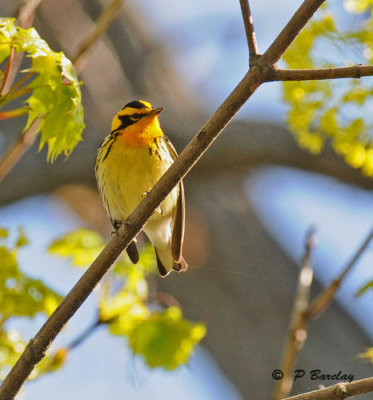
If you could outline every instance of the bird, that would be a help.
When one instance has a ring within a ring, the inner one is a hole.
[[[98,189],[105,209],[113,227],[116,232],[135,208],[172,164],[177,157],[177,153],[167,136],[163,133],[158,117],[163,108],[155,108],[148,102],[141,100],[134,100],[125,105],[113,118],[110,134],[105,138],[99,147],[95,163],[95,173]],[[158,270],[161,276],[165,277],[172,271],[186,271],[188,266],[182,255],[185,221],[185,200],[183,183],[181,180],[161,203],[144,226],[143,230],[152,243],[155,251]],[[132,263],[137,264],[139,257],[135,238],[127,247],[127,253]]]

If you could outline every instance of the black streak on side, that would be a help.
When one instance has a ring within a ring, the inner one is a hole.
[[[112,140],[110,144],[104,157],[103,156],[103,161],[106,159],[110,151],[113,144],[119,135],[121,130],[122,130],[138,121],[135,121],[130,119],[129,116],[119,116],[120,122],[121,120],[121,124],[118,128],[111,132]]]
[[[115,141],[115,138],[113,138],[109,146],[108,147],[107,151],[106,152],[105,156],[104,156],[102,161],[104,161],[107,157],[110,151],[112,146]]]
[[[162,161],[160,145],[162,144],[160,144],[160,140],[157,136],[155,139],[154,137],[155,150],[155,154],[158,158],[161,162]]]

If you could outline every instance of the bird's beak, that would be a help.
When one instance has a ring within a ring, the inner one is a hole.
[[[164,110],[164,107],[162,107],[160,108],[155,109],[151,110],[148,114],[147,112],[147,115],[157,115]]]

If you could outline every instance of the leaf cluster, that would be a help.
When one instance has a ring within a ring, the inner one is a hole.
[[[50,49],[48,45],[38,34],[34,28],[24,29],[15,25],[13,18],[0,18],[0,63],[7,59],[10,64],[12,51],[25,54],[32,61],[29,69],[25,70],[28,74],[6,93],[0,93],[0,107],[19,97],[31,93],[25,102],[27,104],[15,110],[5,111],[0,114],[0,118],[10,118],[27,113],[28,117],[25,129],[28,129],[33,122],[40,118],[40,124],[38,129],[41,133],[39,151],[47,144],[48,148],[48,160],[53,161],[62,153],[68,155],[82,138],[82,132],[84,128],[83,115],[83,108],[81,102],[80,84],[71,63],[62,52],[56,52]],[[7,75],[2,73],[2,87],[4,86]]]
[[[27,275],[19,268],[17,256],[21,248],[27,245],[28,241],[24,232],[20,229],[15,238],[11,238],[8,230],[4,228],[0,228],[0,268],[1,272],[0,277],[0,379],[3,379],[9,369],[16,361],[24,349],[26,344],[20,332],[10,326],[13,319],[17,318],[29,319],[39,314],[49,316],[61,301],[62,297],[40,280],[35,279]],[[48,368],[41,369],[37,368],[33,376],[35,377],[44,372],[48,372]],[[46,362],[50,362],[50,358],[46,357]]]
[[[347,163],[356,168],[360,168],[365,175],[373,176],[372,113],[368,111],[372,106],[373,83],[369,80],[361,81],[357,79],[347,81],[342,80],[290,82],[285,82],[283,86],[283,97],[288,106],[287,121],[290,129],[300,146],[315,154],[321,153],[327,141],[333,148],[338,154],[342,155]],[[350,0],[344,3],[349,12],[361,13],[366,12],[364,22],[357,27],[341,31],[338,27],[338,21],[336,16],[331,10],[324,7],[318,14],[317,18],[311,21],[300,34],[282,58],[288,68],[325,68],[355,64],[361,62],[373,63],[373,26],[372,1]]]
[[[174,306],[162,309],[149,302],[149,288],[146,276],[156,271],[156,262],[152,245],[146,244],[141,251],[139,263],[133,266],[126,254],[122,254],[113,266],[112,273],[100,286],[100,294],[98,302],[99,318],[99,324],[105,324],[108,328],[109,332],[126,338],[134,354],[141,355],[149,367],[161,367],[165,369],[172,370],[187,362],[194,348],[206,334],[206,328],[204,324],[187,321],[183,316],[181,310]],[[49,248],[50,253],[69,258],[72,264],[79,267],[88,266],[97,256],[104,246],[104,241],[97,233],[87,229],[79,229],[68,234],[52,243]]]

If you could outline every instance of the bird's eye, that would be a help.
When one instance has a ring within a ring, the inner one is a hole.
[[[139,115],[141,114],[136,113],[130,116],[131,121],[132,120],[135,121],[139,120],[141,116]]]

